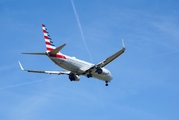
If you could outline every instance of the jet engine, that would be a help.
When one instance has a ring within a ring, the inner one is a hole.
[[[77,75],[73,73],[70,73],[69,77],[70,81],[79,81],[80,79],[81,78]]]
[[[98,68],[97,66],[96,71],[98,74],[102,74],[103,70],[99,67]]]

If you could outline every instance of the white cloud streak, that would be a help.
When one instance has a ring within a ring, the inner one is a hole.
[[[73,0],[71,0],[71,3],[75,14],[78,25],[80,30],[82,39],[86,49],[90,57],[92,63],[92,60],[93,62],[92,56],[90,52],[86,43],[86,40],[85,40],[83,32],[79,18],[74,4]],[[103,106],[103,110],[105,114],[106,112],[103,99],[101,93],[98,82],[96,81],[98,89],[101,99],[102,103],[101,101],[101,105]],[[107,120],[108,120],[107,116],[106,119]]]
[[[40,82],[51,79],[52,78],[54,78],[54,76],[50,78],[47,78],[35,81],[22,83],[8,86],[0,88],[0,90],[6,89],[10,88],[17,87],[21,86],[35,83]]]
[[[90,57],[91,61],[93,61],[92,56],[89,50],[85,40],[83,32],[79,18],[74,4],[73,0],[71,0],[71,3],[75,14],[78,25],[80,30],[82,39],[86,49]]]

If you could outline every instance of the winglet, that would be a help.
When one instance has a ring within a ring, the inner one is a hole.
[[[124,41],[122,38],[122,44],[123,48],[125,48]]]
[[[19,60],[18,62],[21,69],[22,70],[24,70],[24,68],[23,68],[21,63],[20,62]]]

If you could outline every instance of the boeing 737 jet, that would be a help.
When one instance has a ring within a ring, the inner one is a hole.
[[[23,54],[40,55],[47,56],[57,65],[62,68],[66,70],[67,71],[49,71],[35,70],[31,70],[25,69],[23,68],[21,63],[19,61],[20,68],[25,71],[30,72],[38,73],[53,74],[62,75],[60,74],[67,75],[69,76],[70,81],[79,81],[81,75],[88,77],[86,78],[90,78],[92,77],[100,80],[105,81],[106,84],[104,85],[108,86],[108,81],[109,83],[112,79],[112,76],[110,72],[110,71],[103,67],[105,66],[111,62],[123,53],[124,53],[125,49],[124,43],[122,39],[122,42],[123,48],[114,54],[102,61],[96,64],[94,64],[78,59],[74,57],[71,57],[61,53],[60,50],[67,44],[64,44],[58,47],[55,47],[49,34],[47,31],[46,27],[43,23],[42,25],[42,28],[44,36],[46,47],[46,52],[34,53],[21,53]]]

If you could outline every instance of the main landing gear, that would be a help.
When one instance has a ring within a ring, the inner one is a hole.
[[[92,74],[90,73],[88,74],[87,75],[88,78],[92,77]]]
[[[105,81],[106,85],[105,83],[105,86],[108,86],[108,81]]]

